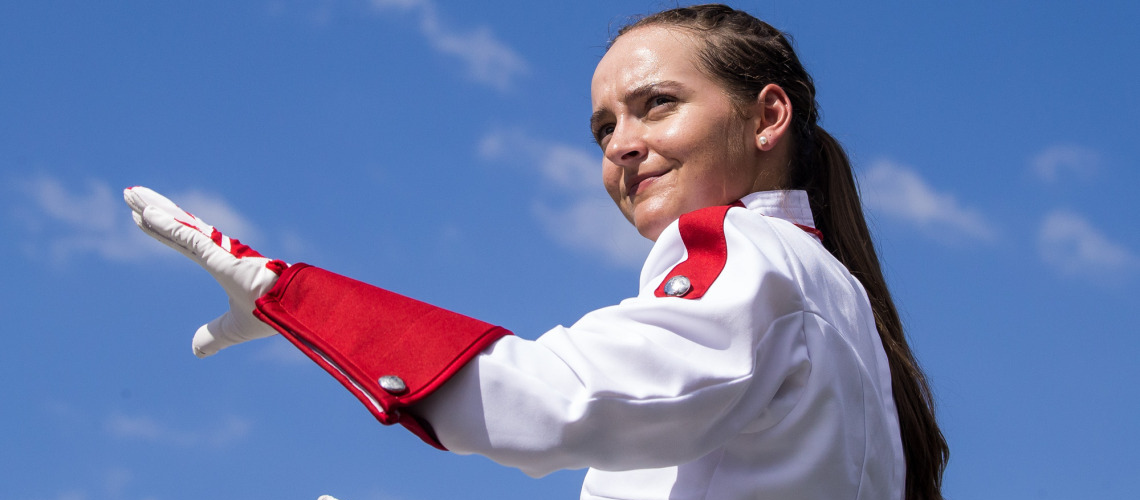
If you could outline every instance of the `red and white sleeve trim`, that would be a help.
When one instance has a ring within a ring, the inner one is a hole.
[[[435,391],[484,349],[500,338],[511,333],[505,329],[305,264],[295,264],[284,271],[274,287],[257,301],[255,315],[275,329],[336,379],[365,405],[382,424],[399,423],[435,447],[444,449],[432,432],[428,423],[402,411]],[[396,377],[402,387],[392,390],[392,383],[381,384],[382,377],[390,381]]]

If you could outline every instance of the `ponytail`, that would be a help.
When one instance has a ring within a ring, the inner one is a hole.
[[[800,163],[816,168],[816,172],[805,185],[817,227],[825,235],[824,245],[862,284],[869,297],[877,328],[889,363],[893,395],[898,414],[907,472],[905,499],[941,500],[941,477],[949,456],[948,445],[934,418],[934,402],[930,388],[910,349],[900,320],[886,283],[863,213],[857,187],[847,155],[839,143],[820,126],[815,125],[811,137],[817,145],[810,149],[814,161]]]

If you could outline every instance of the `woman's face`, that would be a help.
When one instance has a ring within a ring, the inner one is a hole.
[[[592,80],[592,131],[603,152],[603,178],[606,189],[624,214],[645,237],[655,241],[667,225],[685,213],[705,207],[728,204],[761,187],[760,149],[756,141],[760,123],[756,118],[741,116],[722,87],[699,70],[696,63],[695,39],[683,31],[651,26],[636,29],[619,37],[598,64]]]

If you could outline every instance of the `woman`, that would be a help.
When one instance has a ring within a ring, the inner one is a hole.
[[[400,423],[433,445],[461,453],[478,453],[538,476],[558,469],[589,467],[581,498],[790,498],[937,499],[948,450],[933,417],[929,392],[906,343],[866,228],[848,161],[840,145],[818,126],[813,84],[782,33],[747,14],[717,4],[663,11],[622,29],[598,65],[592,83],[592,130],[603,152],[603,181],[614,201],[639,232],[656,243],[643,268],[639,295],[526,342],[505,330],[306,265],[269,260],[190,215],[147,188],[129,188],[125,194],[140,228],[202,264],[228,290],[232,309],[194,335],[195,353],[203,357],[234,343],[279,332],[339,380],[384,423]]]

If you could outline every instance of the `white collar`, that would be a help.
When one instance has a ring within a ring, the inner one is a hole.
[[[815,228],[809,201],[806,191],[798,190],[757,191],[740,199],[747,209],[758,211],[764,215],[783,219],[798,225]]]

